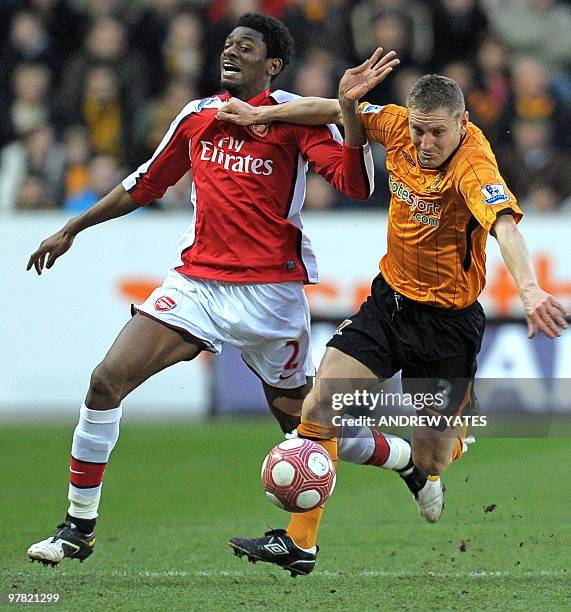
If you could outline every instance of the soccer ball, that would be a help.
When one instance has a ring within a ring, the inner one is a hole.
[[[261,472],[262,484],[268,498],[275,505],[289,512],[306,512],[324,504],[333,491],[336,479],[335,467],[327,451],[321,446],[310,440],[299,438],[282,441],[270,451],[264,460]]]

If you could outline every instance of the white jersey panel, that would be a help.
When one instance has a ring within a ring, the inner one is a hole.
[[[374,163],[371,148],[369,142],[366,142],[363,146],[363,154],[366,172],[369,184],[369,194],[373,194],[375,186],[374,177]]]
[[[302,234],[301,243],[301,257],[308,274],[308,279],[310,283],[319,283],[319,278],[316,257],[309,239],[303,231],[303,224],[301,218],[301,210],[305,201],[306,189],[306,174],[308,166],[301,154],[298,156],[297,173],[293,194],[288,216],[288,221],[300,229]]]
[[[173,263],[171,267],[173,270],[183,265],[183,262],[181,258],[183,252],[194,244],[197,213],[196,196],[196,191],[195,182],[192,180],[191,187],[191,203],[193,210],[193,215],[191,224],[182,235],[179,240],[177,246],[178,257]]]

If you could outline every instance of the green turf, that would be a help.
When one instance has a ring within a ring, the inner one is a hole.
[[[329,503],[320,538],[322,549],[314,574],[293,580],[286,572],[268,565],[251,565],[233,556],[225,541],[232,535],[258,535],[269,526],[284,526],[287,516],[266,502],[259,484],[259,466],[266,450],[281,438],[272,422],[255,420],[194,426],[130,425],[127,420],[106,477],[96,552],[85,564],[67,561],[54,570],[26,561],[26,546],[50,532],[66,510],[67,461],[72,427],[1,427],[2,466],[0,508],[0,609],[6,604],[6,592],[60,593],[61,601],[54,609],[77,610],[199,610],[267,609],[286,610],[407,609],[411,610],[478,609],[562,610],[571,608],[569,572],[571,543],[569,524],[569,444],[567,439],[482,439],[447,475],[447,507],[441,523],[429,526],[421,521],[405,487],[394,474],[374,468],[342,465],[334,498]],[[482,511],[489,503],[498,505],[492,513]]]

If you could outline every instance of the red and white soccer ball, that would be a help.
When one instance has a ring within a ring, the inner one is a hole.
[[[275,505],[289,512],[306,512],[324,504],[333,491],[336,479],[335,467],[327,451],[320,445],[310,440],[299,438],[293,438],[282,442],[273,448],[266,457],[263,463],[261,472],[262,484],[268,498]]]

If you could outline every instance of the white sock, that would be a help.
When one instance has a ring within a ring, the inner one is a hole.
[[[80,410],[79,421],[74,431],[71,455],[70,478],[68,497],[70,504],[68,512],[73,517],[84,519],[92,519],[97,518],[101,492],[103,474],[111,452],[116,444],[119,434],[119,424],[122,412],[121,406],[107,411],[91,410],[83,403]]]
[[[390,447],[390,455],[386,462],[382,467],[395,470],[400,470],[406,467],[411,458],[411,446],[407,441],[397,436],[390,434],[383,434],[385,437]]]
[[[356,464],[364,464],[369,460],[373,453],[375,448],[375,441],[370,427],[361,426],[347,425],[343,419],[342,425],[339,431],[338,440],[338,456],[340,460]]]
[[[357,464],[366,464],[373,458],[379,442],[376,438],[371,428],[364,426],[355,426],[344,423],[341,428],[338,440],[338,455],[341,460]],[[377,432],[384,440],[388,446],[388,452],[384,463],[374,463],[375,466],[387,469],[401,470],[410,462],[411,453],[410,444],[405,440],[394,435]]]

